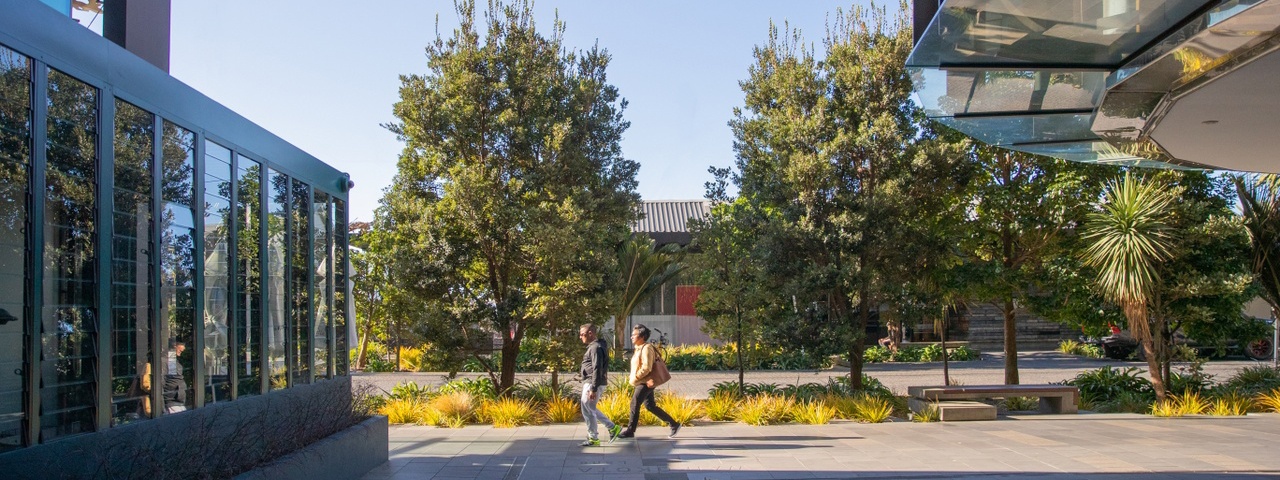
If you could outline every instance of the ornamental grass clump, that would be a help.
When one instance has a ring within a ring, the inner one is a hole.
[[[392,399],[387,401],[380,410],[380,413],[386,416],[390,424],[399,424],[422,423],[424,414],[428,407],[416,398],[405,398],[403,399]]]
[[[931,403],[921,411],[911,415],[911,421],[918,423],[931,423],[940,421],[940,413],[936,403]]]
[[[544,403],[545,409],[545,415],[549,423],[572,423],[578,420],[580,416],[580,407],[577,401],[570,398],[555,398]]]
[[[609,419],[616,424],[624,424],[628,421],[630,402],[631,396],[616,391],[611,393],[606,393],[598,400],[597,405],[598,409]]]
[[[532,424],[536,418],[534,404],[530,401],[517,398],[502,398],[497,400],[488,400],[484,402],[479,410],[480,416],[483,420],[492,424],[496,428],[513,428],[518,426]]]
[[[1178,403],[1174,398],[1170,398],[1152,404],[1150,412],[1152,416],[1161,417],[1179,417],[1183,415],[1181,408],[1180,409]]]
[[[690,425],[694,419],[701,418],[704,414],[702,403],[696,400],[690,399],[680,395],[664,392],[657,395],[656,402],[659,407],[666,412],[680,425]]]
[[[833,408],[836,418],[849,420],[855,418],[857,407],[857,402],[853,396],[833,394],[827,394],[820,399],[829,406]]]
[[[1253,399],[1239,392],[1233,391],[1229,391],[1214,398],[1207,412],[1209,415],[1220,416],[1242,416],[1247,414],[1253,407]]]
[[[766,394],[745,398],[738,408],[737,415],[739,421],[751,425],[771,425],[785,422],[790,412],[794,401],[788,397]]]
[[[1255,399],[1256,405],[1264,411],[1269,412],[1280,413],[1280,387],[1258,395]]]
[[[439,424],[452,428],[460,428],[473,418],[475,411],[475,403],[470,393],[462,390],[458,390],[436,396],[428,405],[440,414]]]
[[[1189,391],[1181,395],[1175,395],[1174,398],[1180,410],[1182,415],[1198,415],[1206,413],[1212,407],[1212,402],[1198,392],[1193,391]]]
[[[738,396],[727,393],[718,393],[711,396],[705,401],[704,406],[707,418],[713,421],[730,421],[735,420],[735,413],[738,407]]]
[[[821,400],[804,400],[793,404],[790,416],[796,423],[815,425],[820,425],[829,423],[836,415],[836,409]]]
[[[881,423],[891,417],[894,411],[894,405],[890,400],[880,396],[872,395],[862,395],[854,397],[855,403],[853,417],[856,420],[869,423]]]

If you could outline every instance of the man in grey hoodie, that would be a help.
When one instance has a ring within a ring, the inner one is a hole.
[[[605,425],[609,434],[609,443],[613,442],[621,431],[621,427],[615,424],[597,408],[597,402],[603,396],[607,383],[609,353],[606,342],[598,337],[598,330],[595,324],[582,324],[579,330],[581,340],[587,347],[581,364],[580,375],[583,387],[580,399],[581,412],[586,423],[588,437],[580,446],[597,446],[601,444],[597,431],[597,419]]]

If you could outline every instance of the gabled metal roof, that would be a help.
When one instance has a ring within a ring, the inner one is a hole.
[[[633,232],[640,233],[688,233],[688,220],[693,219],[705,219],[710,213],[710,203],[704,200],[657,200],[653,201],[642,201],[641,206],[642,217],[632,228]]]

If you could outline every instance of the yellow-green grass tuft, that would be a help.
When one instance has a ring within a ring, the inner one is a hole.
[[[836,409],[821,400],[808,400],[799,402],[793,404],[791,412],[791,417],[796,423],[815,425],[820,425],[829,423],[836,415]]]
[[[481,416],[484,421],[491,423],[496,428],[513,428],[518,426],[532,424],[537,416],[533,403],[527,400],[514,398],[501,398],[501,399],[485,401],[480,410]]]
[[[794,401],[789,397],[765,394],[744,399],[739,406],[737,413],[738,420],[749,425],[768,425],[782,423],[786,421]]]
[[[554,398],[544,404],[545,410],[545,415],[549,423],[571,423],[577,421],[580,417],[580,407],[577,401],[569,398]]]
[[[424,414],[428,407],[416,399],[393,399],[386,402],[379,412],[387,417],[390,424],[399,424],[422,423]]]
[[[676,423],[683,425],[690,425],[694,419],[703,417],[703,410],[702,403],[696,400],[672,393],[662,392],[656,396],[656,402],[658,406],[669,414]]]
[[[725,393],[719,393],[710,397],[704,404],[707,418],[713,421],[728,421],[735,420],[735,412],[738,407],[738,397],[734,395]]]

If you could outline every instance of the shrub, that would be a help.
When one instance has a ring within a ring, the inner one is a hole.
[[[793,404],[790,415],[791,418],[798,423],[815,425],[828,424],[830,420],[836,416],[836,409],[820,400],[805,400]]]
[[[833,409],[836,418],[843,419],[854,419],[855,417],[857,403],[854,397],[838,394],[827,394],[822,397],[822,401]]]
[[[418,372],[424,371],[423,357],[424,349],[420,347],[416,348],[412,347],[399,347],[399,354],[402,365],[406,370]]]
[[[1254,408],[1253,401],[1249,396],[1235,391],[1231,391],[1222,394],[1213,399],[1212,403],[1208,410],[1207,414],[1218,416],[1241,416],[1246,414]]]
[[[893,415],[894,407],[893,403],[884,397],[865,394],[854,398],[855,404],[853,418],[857,420],[869,423],[879,423],[883,422]]]
[[[749,396],[754,396],[769,395],[776,396],[781,393],[782,387],[774,383],[747,383],[743,385],[744,395]]]
[[[1199,393],[1189,391],[1181,395],[1175,395],[1172,397],[1179,410],[1181,415],[1196,415],[1203,414],[1209,410],[1211,406],[1211,402]]]
[[[737,413],[738,419],[744,423],[751,425],[769,425],[785,422],[794,402],[791,398],[775,395],[765,394],[744,399],[739,406]]]
[[[545,402],[547,420],[551,423],[570,423],[574,422],[579,418],[580,408],[578,402],[570,398],[555,398]]]
[[[878,380],[863,373],[862,378],[862,389],[855,391],[852,387],[848,377],[840,377],[830,380],[827,387],[828,393],[835,393],[845,395],[853,395],[861,393],[884,397],[894,397],[893,392],[885,386]]]
[[[911,415],[911,421],[919,423],[927,423],[938,422],[940,419],[940,413],[937,407],[936,403],[932,403],[924,409]]]
[[[562,381],[557,386],[553,388],[549,379],[544,379],[540,380],[527,380],[521,381],[512,387],[512,394],[516,397],[540,403],[547,403],[556,398],[573,398],[576,396],[571,385]]]
[[[1153,404],[1150,411],[1151,415],[1158,417],[1175,417],[1182,416],[1182,411],[1179,407],[1175,399],[1170,398],[1163,401],[1160,401]]]
[[[502,398],[495,400],[488,400],[483,403],[480,409],[480,416],[485,421],[491,423],[496,428],[512,428],[522,425],[530,425],[536,417],[533,403],[527,400],[516,398]]]
[[[611,378],[607,386],[606,385],[605,396],[614,393],[624,395],[629,399],[634,393],[634,385],[630,385],[628,375],[616,375]]]
[[[1008,411],[1022,411],[1035,410],[1039,408],[1039,397],[1010,397],[1003,400],[1003,404]]]
[[[961,346],[949,349],[948,359],[952,361],[968,361],[980,359],[980,352],[966,345],[961,345]]]
[[[396,371],[394,362],[384,360],[383,358],[374,356],[368,356],[364,371],[369,372],[392,372]]]
[[[423,423],[424,414],[427,407],[419,400],[415,398],[395,398],[386,402],[380,410],[380,413],[388,417],[388,422],[392,424]]]
[[[1244,367],[1222,384],[1221,388],[1243,392],[1251,395],[1270,391],[1280,387],[1280,370],[1264,365]]]
[[[681,425],[690,425],[692,420],[703,417],[703,410],[701,402],[672,393],[662,392],[655,399],[658,406],[669,414],[675,422]]]
[[[1096,408],[1099,412],[1110,413],[1145,413],[1151,411],[1152,407],[1152,399],[1145,394],[1141,392],[1126,391],[1119,394],[1108,401],[1096,403]],[[1082,402],[1084,398],[1082,395]]]
[[[799,385],[789,385],[779,389],[778,393],[782,395],[791,397],[797,400],[811,400],[828,393],[828,386],[823,384],[811,382]]]
[[[440,413],[440,421],[443,425],[453,428],[461,427],[471,420],[475,412],[475,401],[471,394],[465,391],[453,391],[438,395],[430,402],[429,406]]]
[[[710,398],[718,395],[730,395],[736,397],[739,393],[739,386],[737,381],[724,381],[713,384],[712,388],[708,392]]]
[[[1082,372],[1072,379],[1065,381],[1066,385],[1073,385],[1079,388],[1081,397],[1092,403],[1105,403],[1125,392],[1136,392],[1150,398],[1154,396],[1150,381],[1140,376],[1143,371],[1135,367],[1131,367],[1120,370],[1109,366],[1098,369]]]
[[[1057,348],[1058,352],[1066,354],[1077,355],[1082,344],[1081,342],[1069,339],[1065,339],[1060,342]]]
[[[424,401],[429,399],[432,392],[430,386],[420,386],[412,381],[406,381],[398,384],[394,386],[389,394],[390,399],[411,399]]]
[[[473,379],[462,378],[453,380],[439,387],[438,391],[442,394],[461,392],[465,392],[473,399],[480,400],[497,399],[497,392],[493,383],[489,378],[483,377],[477,377]]]
[[[1258,394],[1255,400],[1256,404],[1265,411],[1268,412],[1280,413],[1280,387],[1267,392]]]
[[[1100,345],[1093,344],[1083,344],[1080,348],[1079,355],[1089,358],[1100,359],[1104,358],[1104,352]]]
[[[878,363],[891,361],[893,356],[891,350],[886,347],[878,345],[867,347],[864,351],[863,358],[866,363]]]
[[[715,393],[710,396],[704,404],[707,417],[711,420],[716,421],[721,421],[734,420],[738,402],[738,398],[736,395],[721,393]]]

